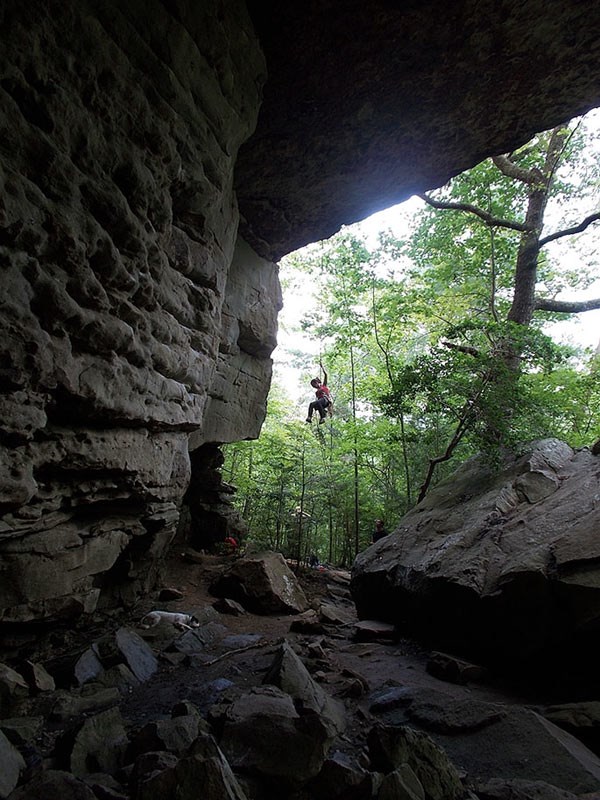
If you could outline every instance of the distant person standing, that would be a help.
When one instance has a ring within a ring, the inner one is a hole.
[[[375,527],[373,532],[372,541],[374,543],[384,537],[388,535],[387,531],[385,529],[384,521],[378,518],[375,522]]]
[[[237,552],[239,547],[239,543],[233,534],[228,535],[224,540],[225,551],[227,555],[233,555]]]

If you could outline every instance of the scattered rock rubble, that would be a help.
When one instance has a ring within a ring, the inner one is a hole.
[[[156,600],[172,610],[195,613],[201,626],[183,632],[164,622],[147,631],[137,626],[147,607],[128,619],[113,620],[102,635],[82,643],[66,670],[64,658],[29,659],[0,667],[0,798],[23,800],[153,800],[159,798],[223,800],[397,800],[569,800],[600,797],[600,762],[597,736],[598,703],[523,702],[478,666],[444,652],[428,652],[379,623],[358,623],[349,594],[349,574],[331,569],[303,571],[299,582],[281,558],[265,557],[264,563],[279,564],[274,586],[284,583],[306,602],[299,609],[274,614],[268,591],[263,608],[241,590],[235,599],[209,596],[206,586],[218,586],[220,575],[244,574],[243,562],[205,556],[196,563],[174,557],[170,565],[173,600]],[[252,556],[249,571],[254,576],[260,557]]]

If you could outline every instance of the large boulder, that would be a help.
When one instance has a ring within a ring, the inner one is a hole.
[[[267,552],[254,555],[238,560],[227,571],[211,584],[210,592],[219,597],[229,597],[239,602],[247,609],[257,614],[300,613],[307,609],[308,602],[302,589],[280,553]]]
[[[330,731],[320,715],[310,710],[296,709],[292,697],[272,685],[254,689],[239,698],[226,708],[218,723],[222,731],[219,744],[232,768],[237,771],[252,773],[275,782],[278,787],[288,787],[293,784],[306,782],[318,774],[325,760],[331,741]]]
[[[308,709],[320,715],[323,723],[329,731],[332,739],[336,735],[342,733],[346,726],[345,714],[343,705],[332,697],[313,679],[302,661],[288,643],[284,641],[277,652],[273,661],[262,683],[276,686],[291,696],[296,706]]]
[[[87,774],[100,771],[112,774],[123,765],[127,743],[127,736],[123,719],[118,709],[112,708],[85,719],[80,725],[64,733],[56,747],[59,756],[74,775],[81,777]]]
[[[131,678],[130,683],[142,682],[150,678],[158,670],[158,661],[152,649],[146,641],[134,631],[128,628],[123,627],[91,644],[89,648],[83,652],[74,666],[74,674],[78,683],[82,685],[90,681],[101,681],[110,669],[119,666],[127,667],[127,671],[122,674],[123,679],[128,673]]]
[[[353,568],[351,588],[360,618],[379,618],[409,630],[438,647],[496,664],[526,664],[547,655],[544,672],[569,665],[572,674],[586,664],[597,664],[598,641],[597,630],[600,623],[600,542],[597,535],[600,524],[600,461],[586,449],[574,453],[567,445],[553,439],[536,442],[523,456],[506,456],[499,472],[494,470],[479,457],[471,458],[402,519],[396,531],[359,554]]]

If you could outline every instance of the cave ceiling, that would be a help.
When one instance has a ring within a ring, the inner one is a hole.
[[[536,132],[553,126],[600,104],[600,3],[563,0],[479,0],[415,2],[324,0],[271,4],[250,0],[248,5],[266,57],[268,76],[256,131],[242,149],[235,170],[242,234],[260,254],[273,260],[311,241],[327,237],[345,225],[401,201],[416,192],[442,185],[452,176],[491,155],[512,150]]]

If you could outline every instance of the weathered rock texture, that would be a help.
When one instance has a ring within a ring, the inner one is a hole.
[[[190,473],[189,449],[257,436],[265,411],[280,294],[273,258],[414,191],[430,187],[485,155],[514,146],[536,131],[600,102],[600,9],[596,4],[549,0],[417,4],[311,2],[271,6],[240,0],[169,0],[53,0],[7,1],[0,5],[0,475],[0,619],[14,623],[80,613],[101,605],[130,601],[155,582],[161,556],[175,532]],[[244,241],[238,237],[237,193],[242,200]],[[259,130],[253,135],[265,85]]]
[[[248,556],[237,561],[211,584],[210,589],[211,593],[218,597],[228,597],[238,602],[245,608],[259,614],[297,614],[306,610],[308,601],[299,583],[280,553],[266,552]]]
[[[450,774],[455,771],[451,765],[460,765],[479,795],[478,786],[496,778],[515,781],[539,781],[578,794],[597,791],[600,781],[600,760],[578,740],[528,708],[479,701],[473,698],[457,700],[442,692],[427,690],[418,690],[412,694],[408,690],[402,708],[381,713],[382,726],[374,728],[368,736],[373,761],[380,768],[386,768],[386,761],[394,763],[406,744],[406,737],[417,736],[422,743],[430,742],[428,761],[434,775],[443,779],[444,773],[431,757],[440,747],[444,758],[450,760]],[[447,787],[438,795],[444,799],[454,796]],[[553,795],[541,793],[532,797],[546,798]],[[516,793],[505,797],[521,797]],[[432,750],[433,741],[437,747]]]
[[[503,469],[497,474],[476,457],[465,463],[455,474],[435,487],[428,496],[402,519],[398,529],[357,556],[350,585],[360,616],[380,618],[407,628],[430,641],[487,662],[512,666],[544,659],[540,680],[559,668],[576,680],[589,664],[589,677],[595,673],[598,626],[600,622],[600,503],[600,461],[586,449],[576,453],[557,439],[539,441],[531,451],[519,458],[507,457]]]
[[[228,535],[233,535],[238,539],[248,532],[248,526],[232,503],[232,497],[235,491],[234,487],[224,482],[221,470],[224,460],[223,452],[217,444],[207,443],[190,453],[192,471],[190,483],[184,499],[184,510],[180,526],[185,532],[188,544],[200,550],[217,542],[222,542]]]
[[[1,80],[2,196],[0,238],[3,273],[0,318],[0,512],[1,619],[19,621],[92,610],[99,601],[130,600],[154,582],[159,558],[175,532],[180,502],[190,478],[189,437],[193,430],[194,445],[257,436],[264,415],[280,297],[276,269],[236,241],[238,213],[231,182],[237,149],[254,127],[265,65],[243,3],[174,5],[170,14],[161,3],[32,3],[25,6],[5,2],[2,7]]]

